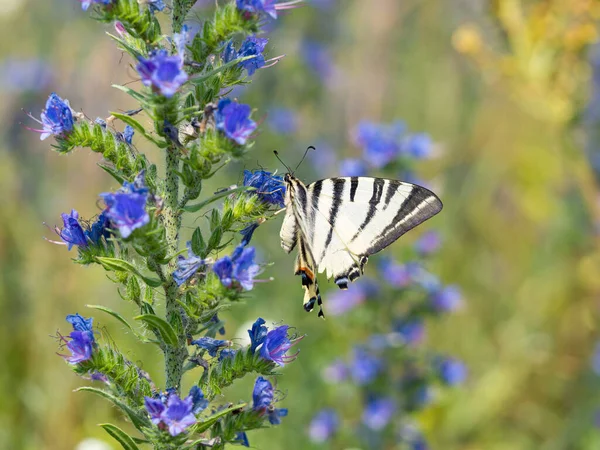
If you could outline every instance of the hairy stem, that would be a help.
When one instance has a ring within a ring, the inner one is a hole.
[[[172,15],[172,27],[174,33],[179,33],[181,30],[187,14],[194,5],[197,0],[173,0]]]
[[[183,372],[183,365],[188,355],[186,345],[186,339],[182,322],[185,318],[177,302],[178,298],[178,288],[172,276],[168,275],[164,287],[166,298],[166,320],[173,325],[180,324],[175,329],[181,330],[178,337],[178,346],[165,345],[164,351],[165,355],[166,383],[166,388],[175,388],[179,393],[181,388],[180,384]],[[179,169],[178,149],[174,147],[169,147],[166,154],[166,184],[163,213],[163,220],[166,231],[166,238],[168,245],[168,254],[173,255],[178,251],[179,243],[179,232],[181,224],[181,219],[178,208],[179,196],[179,182],[177,173]],[[177,267],[176,258],[172,258],[168,265],[168,273],[171,274]]]

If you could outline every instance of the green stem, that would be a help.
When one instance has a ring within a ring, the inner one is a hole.
[[[179,232],[181,224],[181,218],[178,210],[179,192],[179,182],[177,174],[179,170],[178,148],[168,147],[166,155],[166,184],[163,213],[163,224],[166,230],[166,237],[169,256],[177,253],[179,245]],[[183,373],[183,365],[188,356],[186,345],[186,339],[183,326],[179,326],[175,329],[183,330],[179,333],[179,341],[176,347],[168,345],[164,346],[166,377],[166,388],[175,388],[179,393],[181,388],[181,380]],[[178,324],[185,319],[177,302],[178,298],[178,287],[171,275],[167,277],[164,287],[166,298],[166,320],[172,324]],[[173,273],[177,267],[177,258],[172,258],[168,265],[168,274]]]

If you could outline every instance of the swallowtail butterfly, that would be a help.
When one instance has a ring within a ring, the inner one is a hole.
[[[303,303],[305,311],[312,311],[316,302],[320,306],[319,317],[323,317],[322,304],[317,281],[317,272],[325,272],[327,279],[333,278],[340,289],[347,289],[348,283],[353,281],[361,275],[369,256],[383,250],[405,233],[436,214],[442,209],[442,203],[436,195],[427,189],[417,185],[389,179],[365,177],[341,177],[325,179],[306,185],[291,173],[287,173],[284,178],[286,189],[285,201],[286,211],[280,234],[282,248],[289,253],[297,246],[298,253],[295,265],[295,274],[302,276],[302,285],[305,290]]]

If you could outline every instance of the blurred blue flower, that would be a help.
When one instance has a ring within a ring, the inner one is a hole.
[[[219,100],[217,109],[215,113],[216,128],[221,131],[230,139],[240,145],[244,145],[247,140],[257,127],[257,123],[250,119],[251,109],[249,105],[241,104],[234,102],[227,98]]]
[[[269,421],[272,425],[279,424],[281,422],[280,418],[288,415],[288,409],[278,409],[273,406],[274,396],[274,390],[272,384],[266,379],[259,376],[256,380],[253,392],[253,410],[259,412],[261,415],[267,413]]]
[[[403,142],[402,141],[401,151],[411,157],[417,159],[424,159],[431,156],[433,149],[433,142],[430,136],[424,133],[418,133],[407,136]]]
[[[66,319],[73,327],[74,331],[88,332],[93,334],[93,318],[91,317],[87,319],[77,313],[73,315],[66,315]]]
[[[379,374],[383,367],[383,361],[378,357],[373,355],[365,349],[360,347],[356,347],[353,354],[353,358],[349,366],[351,376],[354,382],[358,385],[364,385],[374,381]]]
[[[262,53],[269,39],[264,38],[258,38],[255,36],[249,36],[241,44],[239,51],[236,51],[232,41],[227,44],[221,56],[224,62],[227,63],[235,59],[244,57],[255,56],[255,57],[241,62],[237,65],[240,67],[247,70],[248,76],[252,76],[256,70],[264,66],[265,64],[265,59]]]
[[[592,355],[591,363],[592,369],[595,374],[600,376],[600,342],[597,342]]]
[[[329,383],[334,384],[341,382],[347,379],[349,375],[349,369],[345,362],[340,359],[338,359],[325,368],[322,373],[322,377],[325,381]]]
[[[339,423],[340,423],[338,415],[333,409],[324,409],[317,413],[312,420],[309,426],[309,437],[312,442],[321,443],[326,442],[336,432],[339,427]]]
[[[448,385],[455,386],[463,383],[467,377],[467,369],[464,363],[454,358],[444,358],[437,362],[438,369],[438,373],[442,381]]]
[[[413,281],[414,272],[413,267],[407,264],[400,264],[390,258],[385,257],[380,260],[379,269],[384,280],[391,286],[400,288],[405,287],[412,283]]]
[[[246,432],[238,432],[236,435],[234,442],[239,443],[239,444],[246,447],[250,447],[249,442]]]
[[[282,134],[292,134],[296,132],[298,125],[297,115],[293,109],[279,107],[270,109],[267,118],[267,122],[269,126],[274,132]]]
[[[42,130],[30,129],[34,131],[41,133],[40,139],[43,140],[52,135],[59,137],[65,137],[73,130],[74,122],[71,109],[68,100],[63,100],[56,93],[51,93],[46,103],[45,108],[40,115],[41,121],[29,115],[33,119],[42,125]]]
[[[258,196],[260,200],[266,203],[277,206],[281,208],[285,205],[284,201],[286,190],[283,178],[280,176],[274,175],[270,172],[261,170],[252,171],[244,170],[244,174],[243,185],[247,187],[252,187],[257,189],[251,193]]]
[[[340,167],[340,176],[347,176],[351,177],[356,176],[363,176],[367,175],[367,168],[365,163],[359,159],[350,158],[342,160]]]
[[[232,358],[236,356],[237,351],[233,349],[227,348],[223,348],[219,353],[218,361],[221,361],[228,358]]]
[[[441,313],[448,312],[453,312],[461,308],[463,304],[462,295],[460,289],[454,285],[449,285],[434,291],[431,295],[431,304],[434,310]]]
[[[401,121],[397,121],[390,124],[377,124],[370,122],[363,121],[357,126],[355,139],[358,145],[363,148],[364,159],[374,167],[381,168],[397,159],[400,155],[401,151],[401,140],[404,135],[406,128],[405,124]]]
[[[406,344],[414,346],[419,344],[422,342],[425,335],[425,327],[423,321],[419,318],[411,318],[409,319],[402,319],[398,321],[394,324],[394,331],[398,333],[403,339]]]
[[[149,9],[151,13],[159,12],[164,10],[165,6],[163,0],[146,0]]]
[[[79,216],[77,211],[73,209],[70,215],[63,213],[61,215],[64,226],[61,230],[55,229],[60,238],[68,245],[68,251],[75,245],[79,247],[86,248],[88,247],[88,242],[83,229],[79,222]]]
[[[153,53],[148,59],[140,57],[136,68],[141,77],[141,80],[144,85],[152,88],[155,92],[159,92],[166,97],[172,97],[184,83],[188,80],[188,76],[183,67],[183,59],[182,55],[176,55],[170,56],[166,50],[162,49]]]
[[[150,218],[148,213],[145,208],[148,196],[148,193],[126,192],[118,192],[114,193],[103,193],[99,195],[105,200],[107,208],[105,212],[111,223],[115,227],[119,230],[123,238],[129,237],[134,230],[142,227],[150,222]],[[132,186],[128,183],[125,184]]]
[[[194,254],[194,253],[191,247],[191,243],[189,240],[186,244],[188,252],[188,259],[180,255],[177,262],[178,269],[173,272],[172,276],[178,286],[180,286],[196,273],[200,268],[206,264],[205,260]]]
[[[130,145],[132,144],[132,141],[134,133],[134,129],[130,125],[126,125],[123,132],[123,138],[126,143]]]
[[[192,412],[196,415],[208,407],[209,401],[205,397],[203,392],[199,386],[195,385],[190,389],[188,397],[190,397],[192,401]]]
[[[112,0],[79,0],[82,4],[82,10],[86,11],[92,4],[103,4],[107,5],[112,3]]]
[[[390,421],[393,417],[396,411],[396,406],[394,400],[391,398],[383,397],[385,398],[376,398],[369,401],[365,407],[362,417],[362,420],[365,425],[371,429],[377,431],[382,430]]]
[[[277,12],[275,6],[275,0],[236,0],[236,4],[238,9],[244,11],[254,14],[263,13],[267,14],[274,19],[278,18],[277,17]]]
[[[292,355],[286,355],[287,351],[301,339],[302,337],[290,340],[288,336],[289,325],[283,325],[268,332],[263,342],[260,352],[260,356],[265,359],[275,362],[277,365],[282,366],[294,360],[300,352],[298,351]]]
[[[37,92],[45,91],[52,82],[54,71],[52,66],[45,61],[38,59],[24,59],[8,58],[0,63],[0,90],[7,92],[14,92],[39,91]]]
[[[215,357],[218,350],[224,347],[228,347],[230,345],[230,341],[224,340],[220,340],[216,339],[206,336],[191,341],[191,344],[196,346],[202,349],[207,350],[210,356]]]
[[[259,272],[260,266],[254,262],[255,252],[255,247],[246,247],[239,245],[231,256],[225,256],[217,260],[213,265],[213,271],[218,275],[221,282],[225,287],[231,287],[232,285],[239,286],[245,290],[250,290],[253,288],[254,278]]]
[[[414,245],[415,250],[421,255],[426,256],[436,252],[440,248],[442,240],[438,232],[434,230],[430,230],[423,233],[417,240]]]
[[[329,78],[334,72],[334,66],[332,62],[332,57],[328,48],[324,45],[315,41],[307,40],[302,43],[300,50],[300,53],[307,66],[318,76],[323,79]]]
[[[252,326],[251,330],[247,330],[249,335],[251,344],[250,345],[250,350],[253,354],[257,348],[263,343],[268,333],[268,329],[265,325],[265,320],[259,317]]]
[[[86,331],[72,331],[69,336],[70,339],[67,343],[67,348],[71,351],[72,355],[66,358],[69,363],[76,364],[91,359],[93,349],[95,342],[93,333]]]

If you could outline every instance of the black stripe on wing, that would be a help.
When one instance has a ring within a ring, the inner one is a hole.
[[[342,203],[342,198],[346,181],[344,178],[333,178],[331,180],[333,184],[333,191],[331,207],[329,212],[329,216],[327,220],[330,226],[328,234],[322,252],[318,261],[322,261],[332,240],[337,217],[340,207]]]
[[[377,206],[381,199],[383,192],[384,185],[387,180],[377,178],[373,180],[373,191],[371,199],[369,201],[369,208],[367,212],[366,216],[361,224],[358,229],[356,233],[352,238],[351,241],[355,240],[364,228],[372,221],[376,214],[377,210]]]

